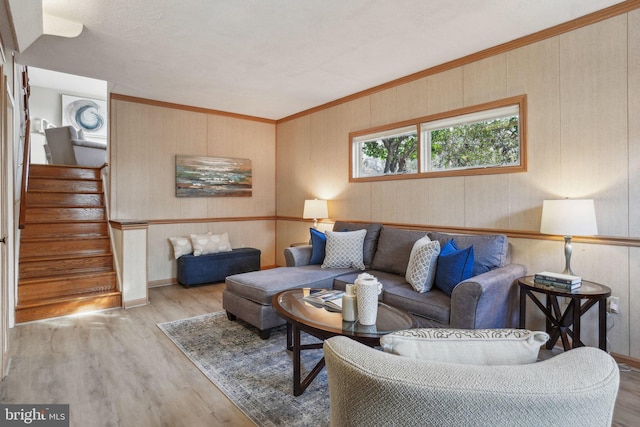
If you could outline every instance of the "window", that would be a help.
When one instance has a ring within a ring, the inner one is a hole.
[[[353,143],[355,155],[353,166],[358,177],[366,177],[402,174],[414,174],[418,172],[418,140],[417,125],[367,134],[360,137],[353,137]]]
[[[422,123],[421,128],[425,157],[423,161],[424,171],[436,171],[460,169],[512,166],[520,165],[519,109],[518,104],[479,112]]]
[[[434,176],[450,176],[506,173],[526,171],[526,95],[420,118],[379,128],[350,133],[351,155],[351,181],[365,181],[416,178]]]

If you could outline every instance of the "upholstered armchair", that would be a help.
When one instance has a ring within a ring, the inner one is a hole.
[[[544,361],[517,365],[500,365],[484,366],[442,362],[396,355],[368,347],[346,337],[337,336],[323,342],[328,377],[332,426],[528,426],[610,426],[619,383],[619,373],[617,365],[611,356],[599,349],[588,347],[577,348]]]
[[[78,133],[72,126],[63,126],[45,129],[46,141],[45,150],[50,164],[76,165],[83,166],[99,167],[105,164],[107,144],[102,142],[91,141],[84,139],[83,135]]]

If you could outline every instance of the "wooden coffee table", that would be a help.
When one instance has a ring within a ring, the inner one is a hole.
[[[323,341],[328,338],[339,335],[346,336],[372,347],[380,345],[380,337],[392,332],[418,327],[416,321],[409,313],[379,302],[376,325],[369,326],[361,325],[357,322],[347,322],[342,320],[342,314],[337,312],[331,312],[311,304],[302,299],[311,292],[309,288],[283,291],[275,295],[272,300],[272,305],[276,312],[287,321],[287,349],[293,351],[293,360],[294,364],[293,381],[294,395],[298,396],[302,394],[324,366],[325,362],[323,356],[305,378],[301,380],[301,351],[322,348],[322,343],[301,345],[301,332],[305,332]]]

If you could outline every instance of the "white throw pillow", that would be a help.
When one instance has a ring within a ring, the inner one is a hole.
[[[326,238],[325,257],[321,268],[354,268],[364,270],[365,266],[363,260],[363,253],[364,241],[367,231],[363,229],[358,231],[343,232],[325,231]]]
[[[438,241],[432,241],[426,236],[415,242],[410,255],[405,277],[407,281],[417,292],[422,293],[430,291],[433,285],[435,279],[436,265],[440,249],[440,245]]]
[[[546,332],[517,329],[455,329],[426,328],[399,331],[383,336],[380,340],[383,351],[390,353],[420,359],[472,365],[508,365],[534,363],[537,359],[540,347],[548,341],[549,336]]]
[[[191,238],[193,247],[193,252],[194,256],[198,256],[212,253],[223,252],[227,252],[232,250],[229,240],[228,233],[216,234],[209,233],[200,235],[191,234]]]
[[[186,237],[170,237],[169,240],[173,247],[175,260],[176,259],[183,255],[187,255],[193,253],[193,249],[192,244],[190,239]]]

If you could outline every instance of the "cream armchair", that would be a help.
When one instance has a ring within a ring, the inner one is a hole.
[[[587,347],[574,349],[545,361],[520,365],[484,366],[439,362],[394,355],[368,347],[346,337],[338,336],[324,341],[324,351],[328,376],[332,426],[526,426],[610,426],[619,383],[619,370],[613,358],[599,349]]]

